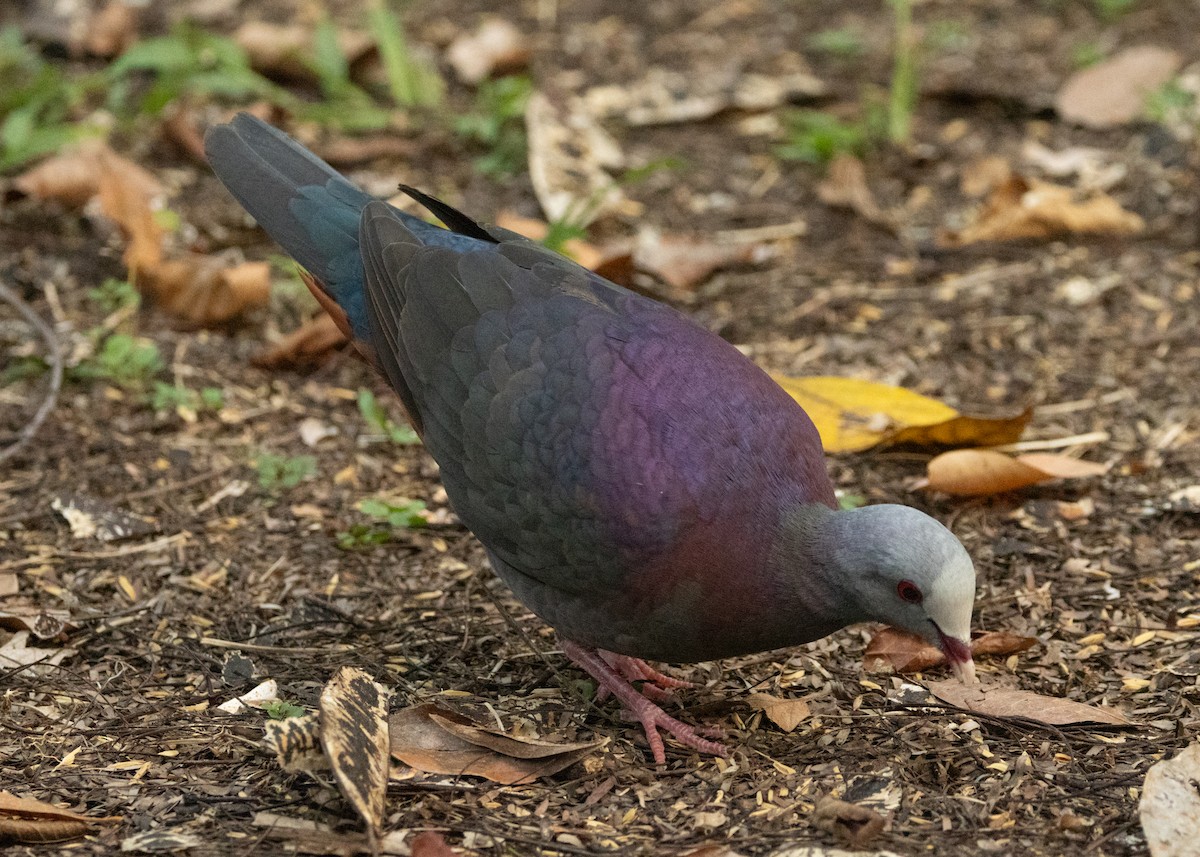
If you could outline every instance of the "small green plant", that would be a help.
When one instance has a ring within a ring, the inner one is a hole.
[[[420,443],[420,438],[412,428],[406,425],[402,426],[393,421],[370,390],[363,388],[358,393],[357,403],[360,413],[368,426],[375,434],[383,437],[398,445],[412,445]]]
[[[104,337],[99,343],[93,356],[82,361],[71,371],[71,376],[79,380],[106,380],[126,387],[143,388],[163,369],[164,363],[156,344],[149,340],[123,333],[114,333]]]
[[[1085,68],[1097,64],[1105,58],[1105,53],[1100,44],[1095,41],[1088,41],[1074,45],[1072,49],[1071,60],[1074,67],[1078,69]]]
[[[912,120],[916,105],[918,92],[917,55],[917,40],[913,30],[911,0],[889,0],[893,9],[894,32],[893,49],[893,71],[889,90],[888,113],[888,139],[895,144],[906,144],[910,141]]]
[[[1098,17],[1105,23],[1112,23],[1119,19],[1132,10],[1138,0],[1093,0],[1093,6]]]
[[[99,133],[99,129],[73,120],[72,113],[90,93],[103,87],[103,79],[98,75],[68,76],[57,66],[44,60],[38,52],[26,44],[18,28],[11,26],[0,29],[0,79],[5,83],[0,89],[0,171],[5,171],[57,150],[78,139]]]
[[[197,391],[181,385],[155,381],[149,397],[150,407],[157,412],[173,411],[182,407],[194,412],[205,411],[217,412],[224,407],[224,394],[219,388],[207,387]]]
[[[810,110],[794,110],[785,115],[784,120],[786,138],[784,143],[776,147],[775,152],[778,157],[787,160],[796,160],[819,164],[827,163],[840,154],[861,154],[867,146],[867,134],[863,124],[844,122],[825,112]]]
[[[1171,80],[1155,91],[1147,95],[1144,114],[1153,122],[1168,125],[1182,121],[1187,121],[1187,117],[1194,116],[1197,98],[1195,93],[1182,87],[1177,80]]]
[[[351,79],[349,63],[338,42],[336,28],[326,16],[317,25],[314,36],[314,51],[308,63],[317,77],[323,99],[320,103],[306,104],[299,111],[305,118],[323,125],[332,125],[347,131],[367,131],[387,127],[392,121],[391,112],[377,104],[368,93],[353,83]]]
[[[302,716],[306,713],[304,708],[295,704],[281,700],[273,700],[262,705],[262,709],[269,719],[276,720],[283,720]]]
[[[22,356],[10,359],[0,373],[0,387],[4,387],[41,376],[50,368],[44,359],[34,356]]]
[[[494,178],[503,178],[517,174],[523,168],[528,150],[523,117],[527,101],[533,90],[532,81],[525,75],[511,75],[483,82],[478,90],[473,112],[457,118],[455,131],[466,140],[484,147],[487,151],[474,161],[477,170]]]
[[[413,53],[406,40],[404,28],[399,16],[391,9],[389,0],[372,0],[367,9],[368,27],[375,39],[384,68],[391,96],[397,105],[403,107],[432,107],[438,105],[442,99],[444,84],[434,67]]]
[[[337,533],[337,546],[344,550],[365,550],[390,542],[396,529],[417,529],[427,526],[426,504],[421,501],[407,499],[396,502],[382,498],[368,498],[358,502],[359,511],[375,520],[370,523],[352,525],[348,530]]]
[[[214,96],[239,100],[261,98],[283,106],[295,106],[297,99],[253,70],[244,50],[232,40],[200,29],[193,25],[183,23],[166,36],[139,41],[123,53],[108,69],[110,105],[120,113],[127,108],[134,82],[141,76],[149,75],[153,80],[136,105],[136,112],[157,116],[168,103],[185,96]]]
[[[294,488],[316,472],[316,459],[310,455],[294,456],[284,456],[274,453],[264,452],[255,458],[253,463],[258,475],[259,486],[265,490],[273,493]]]
[[[845,59],[855,58],[863,54],[865,49],[862,36],[857,30],[846,27],[822,30],[809,37],[808,44],[812,50],[828,54]]]
[[[128,281],[115,278],[108,278],[99,286],[88,291],[88,298],[108,315],[123,310],[136,310],[140,305],[141,299],[140,294],[134,286]]]

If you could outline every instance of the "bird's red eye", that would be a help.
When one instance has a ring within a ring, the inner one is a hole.
[[[903,601],[914,604],[920,604],[923,599],[923,595],[920,589],[912,582],[908,580],[901,580],[897,586],[897,594]]]

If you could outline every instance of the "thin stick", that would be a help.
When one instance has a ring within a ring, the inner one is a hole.
[[[49,387],[42,403],[32,418],[20,432],[16,441],[0,451],[0,463],[14,456],[30,442],[55,406],[58,398],[63,376],[63,360],[57,338],[52,330],[22,298],[0,281],[0,297],[14,307],[23,318],[45,342],[51,366],[51,375]]]

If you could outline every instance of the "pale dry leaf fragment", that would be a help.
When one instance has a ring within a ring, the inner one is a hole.
[[[807,700],[800,698],[783,698],[761,692],[757,692],[747,696],[746,701],[753,709],[762,711],[771,721],[783,731],[789,733],[795,730],[797,726],[809,717],[810,712]]]
[[[849,209],[868,221],[895,230],[893,218],[881,209],[867,182],[865,169],[861,160],[852,154],[841,154],[834,158],[829,164],[826,178],[817,185],[817,195],[822,202],[833,207]]]
[[[31,647],[27,646],[31,631],[22,630],[14,633],[0,648],[0,670],[7,670],[20,667],[28,670],[35,675],[49,672],[50,668],[58,666],[67,656],[75,654],[74,650],[66,648],[54,649]]]
[[[791,845],[770,853],[769,857],[901,857],[896,852],[871,850],[866,852],[859,850],[850,851],[840,848],[833,848],[815,845]]]
[[[260,20],[244,22],[233,34],[233,39],[245,52],[253,68],[266,74],[301,80],[315,80],[317,76],[311,60],[314,49],[314,28],[303,24],[275,24]],[[354,64],[374,48],[374,42],[370,35],[361,31],[338,28],[336,38],[338,46],[347,63]]]
[[[710,843],[700,847],[681,856],[682,857],[746,857],[740,852],[735,851],[727,845],[722,843]]]
[[[473,31],[460,34],[447,48],[446,59],[462,83],[474,86],[491,76],[520,70],[528,64],[531,53],[528,37],[509,20],[493,16],[484,18]]]
[[[1110,708],[1094,706],[1063,698],[1051,697],[1029,691],[999,686],[970,685],[953,680],[928,683],[928,688],[939,699],[956,707],[996,717],[1017,717],[1057,726],[1088,724],[1128,727],[1135,724],[1119,712]]]
[[[1055,100],[1056,111],[1065,119],[1091,128],[1110,128],[1138,119],[1145,114],[1147,97],[1169,82],[1178,70],[1182,61],[1178,52],[1149,44],[1128,48],[1103,61],[1073,73],[1060,88]]]
[[[1028,453],[1013,457],[994,450],[982,449],[951,450],[928,461],[926,479],[918,486],[957,496],[983,496],[1009,492],[1059,479],[1083,478],[1102,475],[1109,470],[1107,465],[1050,453]]]
[[[530,178],[539,202],[548,220],[583,226],[617,207],[625,196],[608,171],[618,169],[624,164],[624,157],[617,142],[589,115],[578,97],[565,95],[553,96],[539,91],[532,94],[527,103],[525,115],[528,142]]]
[[[136,5],[118,0],[111,0],[101,9],[92,15],[84,41],[84,48],[89,55],[105,58],[117,57],[138,39],[138,21],[139,13]]]
[[[884,444],[907,444],[927,446],[952,446],[1012,443],[1019,439],[1032,414],[1030,410],[1008,417],[993,418],[964,415],[948,405],[910,390],[861,379],[831,376],[792,377],[773,375],[774,379],[802,406],[816,425],[826,451],[831,453],[860,451]]]
[[[1045,239],[1074,234],[1112,235],[1117,236],[1138,234],[1144,230],[1145,224],[1140,216],[1124,209],[1110,196],[1101,192],[1080,193],[1072,188],[1015,175],[994,188],[973,222],[960,230],[943,231],[938,237],[940,245],[953,247],[984,241],[1005,241],[1027,239]]]
[[[67,522],[73,538],[93,538],[103,541],[112,541],[143,536],[158,531],[158,526],[153,520],[124,511],[101,499],[83,494],[56,495],[51,501],[51,508]]]
[[[309,447],[315,447],[324,439],[335,436],[339,433],[337,427],[314,417],[309,417],[302,420],[298,426],[298,433],[303,443]]]
[[[272,702],[278,701],[278,686],[276,680],[268,679],[250,690],[245,694],[228,700],[217,707],[218,710],[231,714],[241,714],[248,708],[261,708]]]
[[[140,832],[127,837],[122,840],[120,848],[122,852],[161,854],[172,853],[199,847],[205,842],[198,835],[178,830],[160,828]]]
[[[394,757],[412,768],[426,773],[477,776],[507,785],[532,782],[540,777],[552,775],[589,755],[602,742],[554,743],[504,735],[485,728],[463,715],[432,703],[423,703],[393,713],[390,718],[391,752]]]
[[[0,792],[0,842],[11,841],[23,843],[45,843],[62,841],[84,835],[93,825],[114,823],[122,820],[120,816],[91,817],[60,808],[36,799],[17,796],[6,790]]]
[[[321,694],[319,707],[322,743],[341,791],[367,823],[368,830],[376,833],[382,828],[389,763],[389,734],[387,712],[389,693],[362,670],[343,666],[327,684]]]
[[[19,590],[19,581],[15,573],[11,572],[0,572],[0,599],[17,594]]]
[[[51,608],[40,606],[25,599],[17,599],[12,601],[5,601],[0,607],[0,627],[13,631],[25,630],[31,632],[34,637],[40,640],[54,639],[67,632],[75,630],[79,627],[71,619],[70,612],[62,608]]]
[[[651,229],[643,229],[638,234],[633,251],[633,267],[658,277],[672,288],[681,292],[691,291],[708,279],[715,271],[737,265],[760,264],[770,258],[774,251],[767,245],[753,242],[733,243],[718,243],[695,236],[663,234]]]
[[[1006,158],[995,154],[974,159],[963,168],[960,178],[960,189],[965,196],[980,197],[1007,181],[1012,173],[1012,169]]]
[[[886,820],[874,810],[838,799],[827,795],[819,801],[814,810],[812,820],[814,826],[833,835],[845,844],[857,848],[867,847],[885,828]]]
[[[267,721],[265,727],[264,744],[274,753],[281,768],[287,772],[311,772],[329,769],[330,763],[322,748],[319,716],[316,712],[300,716]]]
[[[1196,785],[1200,780],[1200,744],[1193,743],[1173,758],[1160,761],[1151,766],[1145,777],[1139,804],[1139,815],[1151,857],[1192,857],[1200,840],[1200,790]]]

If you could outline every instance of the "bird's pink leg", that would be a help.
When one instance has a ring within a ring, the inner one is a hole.
[[[669,716],[655,703],[639,692],[595,649],[582,646],[568,640],[561,640],[562,648],[569,659],[597,680],[599,687],[614,695],[642,725],[656,764],[665,764],[665,749],[659,729],[664,729],[681,743],[705,753],[721,756],[728,756],[728,750],[721,743],[701,738],[695,729]],[[646,667],[651,673],[656,673],[652,668]],[[662,693],[666,693],[661,688],[657,688]]]

